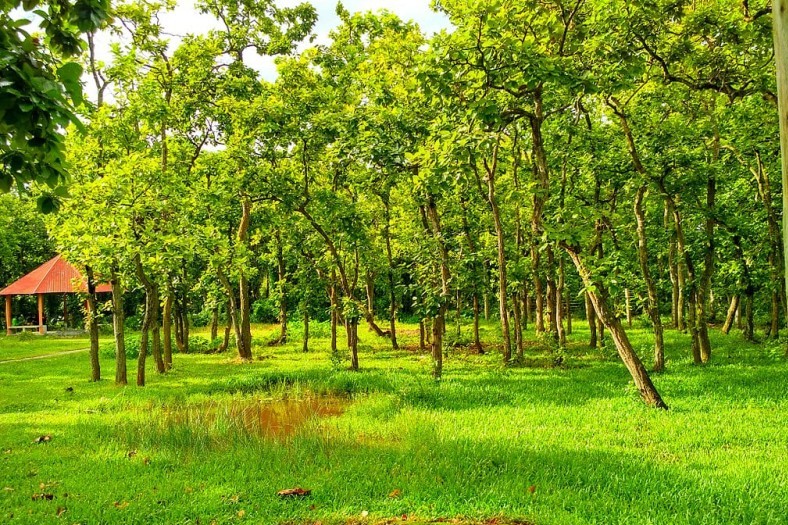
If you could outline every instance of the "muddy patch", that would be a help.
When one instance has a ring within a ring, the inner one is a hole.
[[[226,401],[215,401],[165,408],[163,417],[165,426],[174,426],[183,425],[206,430],[238,432],[265,439],[281,439],[293,436],[303,427],[314,420],[340,416],[349,404],[349,400],[337,397],[317,397],[298,400],[235,399]]]

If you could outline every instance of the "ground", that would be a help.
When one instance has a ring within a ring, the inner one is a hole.
[[[494,524],[784,524],[788,511],[787,365],[779,345],[746,345],[739,335],[713,332],[714,363],[701,367],[691,365],[687,335],[668,332],[668,371],[653,378],[671,410],[663,411],[644,407],[614,351],[587,348],[587,330],[577,326],[561,363],[529,333],[528,361],[522,366],[503,367],[493,346],[484,356],[453,348],[445,360],[445,377],[439,384],[430,379],[430,358],[415,349],[417,326],[402,326],[402,340],[410,349],[392,352],[388,341],[362,331],[361,372],[346,371],[346,363],[329,359],[326,326],[314,325],[313,351],[304,355],[296,333],[286,347],[257,346],[253,363],[242,363],[230,353],[223,355],[175,355],[173,372],[160,377],[149,368],[148,386],[119,388],[112,384],[114,360],[102,358],[104,381],[90,384],[87,353],[70,353],[39,360],[0,363],[0,522],[13,524],[100,523],[222,524],[227,523],[300,524],[461,523]],[[85,348],[87,340],[0,338],[0,360]],[[633,343],[648,363],[651,351],[647,329],[632,329]],[[278,490],[295,487],[311,489],[308,498],[278,498]],[[255,329],[256,340],[263,342],[276,328],[264,325]],[[484,325],[486,340],[496,339],[495,323]]]

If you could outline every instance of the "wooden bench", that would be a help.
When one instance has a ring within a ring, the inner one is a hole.
[[[29,330],[37,331],[41,328],[43,328],[43,333],[47,333],[47,327],[48,326],[44,325],[40,328],[39,325],[21,325],[17,326],[12,326],[8,327],[8,332],[12,332],[15,330],[21,331],[23,332]]]

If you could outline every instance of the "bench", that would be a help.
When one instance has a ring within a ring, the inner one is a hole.
[[[8,327],[8,332],[12,332],[15,330],[21,331],[23,332],[29,330],[38,331],[40,327],[37,325],[21,325],[17,326],[12,326]],[[47,333],[47,326],[43,324],[43,333]]]

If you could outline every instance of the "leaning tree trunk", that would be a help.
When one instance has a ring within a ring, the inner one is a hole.
[[[90,338],[91,381],[96,382],[101,380],[101,374],[99,358],[99,335],[97,306],[94,275],[92,267],[86,265],[87,293],[87,325]]]
[[[123,292],[119,276],[114,268],[111,275],[112,298],[113,308],[113,329],[115,342],[116,356],[116,366],[115,383],[118,385],[127,385],[127,370],[125,340],[125,320]]]
[[[728,335],[732,327],[739,307],[740,299],[740,295],[737,293],[732,296],[729,308],[727,312],[726,319],[721,329],[722,333]]]
[[[633,349],[624,329],[608,303],[608,294],[604,285],[594,279],[582,260],[578,249],[565,246],[565,249],[572,260],[587,289],[591,301],[597,314],[608,329],[615,343],[618,353],[631,375],[635,384],[639,391],[642,398],[648,405],[658,408],[666,409],[668,408],[653,384],[646,369]]]
[[[643,203],[648,187],[644,184],[639,188],[635,198],[634,209],[637,221],[638,249],[638,257],[644,281],[646,285],[648,298],[647,309],[652,324],[655,342],[654,347],[654,371],[660,372],[664,370],[664,350],[663,329],[659,309],[659,303],[657,287],[651,274],[648,262],[648,253],[646,233],[646,220]]]

